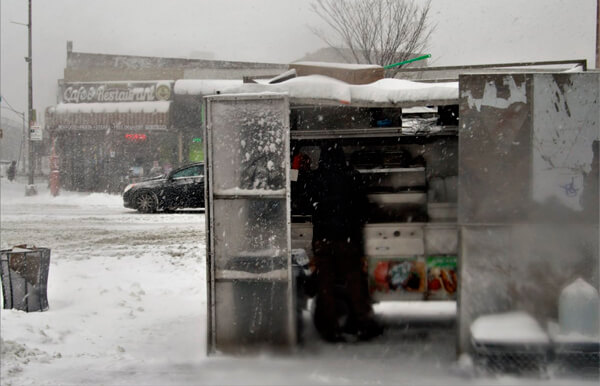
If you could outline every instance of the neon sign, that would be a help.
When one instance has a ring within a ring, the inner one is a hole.
[[[144,141],[147,139],[147,135],[145,134],[139,134],[135,133],[137,134],[125,134],[125,139],[129,141],[135,142]]]

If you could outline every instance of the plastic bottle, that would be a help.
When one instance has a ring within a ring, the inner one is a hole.
[[[578,278],[562,290],[559,299],[559,308],[558,310],[561,333],[566,334],[577,333],[589,336],[599,336],[599,323],[600,303],[598,290],[582,279]]]

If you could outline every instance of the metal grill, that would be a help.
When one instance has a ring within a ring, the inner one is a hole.
[[[560,374],[574,374],[586,377],[600,377],[600,343],[582,344],[561,345],[556,347],[553,351],[553,357],[552,364],[554,371]]]
[[[550,345],[544,345],[518,346],[512,345],[490,344],[482,344],[473,342],[474,356],[474,361],[477,366],[491,372],[495,372],[525,374],[544,373],[550,360],[551,356]]]
[[[589,378],[600,378],[600,344],[544,345],[517,346],[513,345],[491,344],[483,344],[476,342],[472,342],[474,364],[482,370],[494,373],[508,373],[524,375],[538,375],[543,376],[548,373]]]

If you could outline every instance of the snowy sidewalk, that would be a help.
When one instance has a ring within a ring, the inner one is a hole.
[[[382,303],[375,309],[388,327],[383,336],[371,342],[356,344],[325,344],[318,340],[306,314],[305,344],[290,356],[237,358],[223,355],[207,357],[205,351],[206,327],[206,306],[204,213],[197,212],[145,215],[123,208],[121,197],[117,195],[61,192],[60,196],[52,198],[44,185],[39,184],[37,197],[24,197],[24,184],[8,184],[1,179],[1,242],[3,248],[23,243],[52,248],[48,293],[50,309],[45,312],[28,313],[12,310],[1,310],[1,385],[208,385],[219,384],[254,385],[305,385],[403,384],[420,385],[571,385],[596,384],[590,381],[558,378],[520,378],[512,376],[489,376],[475,373],[467,361],[457,362],[455,352],[454,303]]]

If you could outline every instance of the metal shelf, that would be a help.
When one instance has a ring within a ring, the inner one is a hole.
[[[228,200],[243,199],[284,199],[286,198],[285,194],[213,194],[214,199]]]
[[[396,168],[375,168],[371,169],[361,168],[357,169],[358,172],[363,173],[401,173],[399,172],[406,173],[421,172],[425,172],[425,167],[410,167],[406,168],[398,167]]]
[[[433,131],[419,131],[412,133],[402,129],[402,127],[376,128],[354,129],[311,130],[291,130],[290,135],[291,139],[340,139],[347,138],[400,137],[425,137],[448,136],[454,136],[458,135],[458,126],[433,126],[437,129]]]

